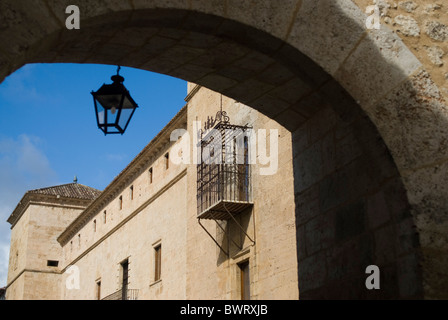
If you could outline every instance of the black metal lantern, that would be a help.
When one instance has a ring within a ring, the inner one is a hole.
[[[120,67],[118,67],[117,74],[111,77],[113,84],[105,84],[96,92],[90,92],[93,96],[98,127],[103,131],[105,135],[110,134],[124,134],[125,131],[135,111],[138,106],[132,98],[129,92],[123,84],[124,78],[119,75]]]

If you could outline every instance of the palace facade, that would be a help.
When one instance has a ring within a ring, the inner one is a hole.
[[[119,175],[102,192],[75,182],[69,184],[28,191],[7,220],[12,225],[10,258],[6,299],[176,299],[299,299],[291,133],[276,122],[256,110],[202,87],[189,83],[185,106]]]

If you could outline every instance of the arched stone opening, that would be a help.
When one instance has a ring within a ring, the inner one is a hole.
[[[2,50],[3,57],[0,63],[0,75],[5,76],[24,64],[35,62],[62,62],[118,64],[167,74],[200,84],[247,104],[264,113],[293,132],[299,277],[301,298],[384,298],[440,297],[446,295],[442,281],[437,281],[444,273],[445,262],[436,260],[446,253],[446,205],[443,199],[446,191],[439,185],[446,180],[444,135],[446,126],[445,103],[418,61],[394,34],[386,29],[367,31],[364,26],[365,17],[360,9],[350,1],[291,1],[280,7],[267,0],[252,4],[230,1],[154,1],[150,3],[134,0],[93,5],[81,0],[79,6],[83,15],[80,30],[66,30],[64,24],[66,3],[43,1],[31,9],[14,1],[4,2],[4,23],[10,32],[1,34],[1,39],[10,45]],[[366,292],[364,269],[371,264],[378,264],[385,272],[380,292]]]

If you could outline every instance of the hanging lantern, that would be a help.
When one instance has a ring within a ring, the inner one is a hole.
[[[97,92],[90,92],[93,96],[98,128],[103,131],[105,135],[110,134],[124,134],[125,131],[135,111],[138,106],[130,95],[130,94],[123,84],[124,78],[119,75],[120,67],[118,67],[117,74],[111,77],[113,84],[104,84]]]

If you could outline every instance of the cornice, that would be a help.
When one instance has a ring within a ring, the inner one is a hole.
[[[195,85],[193,88],[188,94],[185,98],[184,100],[188,103],[193,97],[202,87],[201,85]]]
[[[54,195],[50,195],[27,192],[22,198],[19,202],[14,210],[7,220],[11,225],[11,229],[15,226],[29,206],[31,205],[54,206],[59,207],[81,209],[85,209],[92,201],[92,200],[73,198],[63,197]]]

